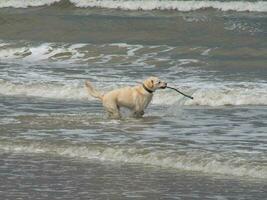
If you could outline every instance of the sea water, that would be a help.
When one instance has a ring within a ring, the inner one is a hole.
[[[267,13],[267,1],[193,1],[123,0],[117,1],[59,0],[25,1],[0,1],[0,199],[219,199],[267,199],[267,180]],[[152,102],[147,109],[143,118],[131,118],[128,111],[123,110],[123,118],[119,120],[108,119],[100,102],[87,94],[83,82],[89,79],[97,89],[103,93],[116,88],[135,85],[152,75],[157,76],[172,86],[194,97],[194,101],[168,89],[156,91]]]

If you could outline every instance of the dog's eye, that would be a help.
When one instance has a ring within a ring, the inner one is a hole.
[[[159,85],[161,82],[162,81],[158,81]]]

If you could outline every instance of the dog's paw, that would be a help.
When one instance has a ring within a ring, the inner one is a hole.
[[[145,113],[144,111],[140,111],[139,113],[142,117]]]
[[[133,114],[134,117],[141,117],[145,114],[144,111],[135,111]]]

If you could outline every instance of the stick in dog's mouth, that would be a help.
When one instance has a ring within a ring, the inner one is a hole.
[[[193,100],[194,98],[193,97],[186,94],[185,94],[177,89],[172,87],[166,86],[168,88],[174,90],[179,93],[188,98],[189,98]]]

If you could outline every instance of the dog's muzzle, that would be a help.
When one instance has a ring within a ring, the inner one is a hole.
[[[162,89],[165,89],[167,87],[167,83],[165,83],[164,86],[159,87]]]

